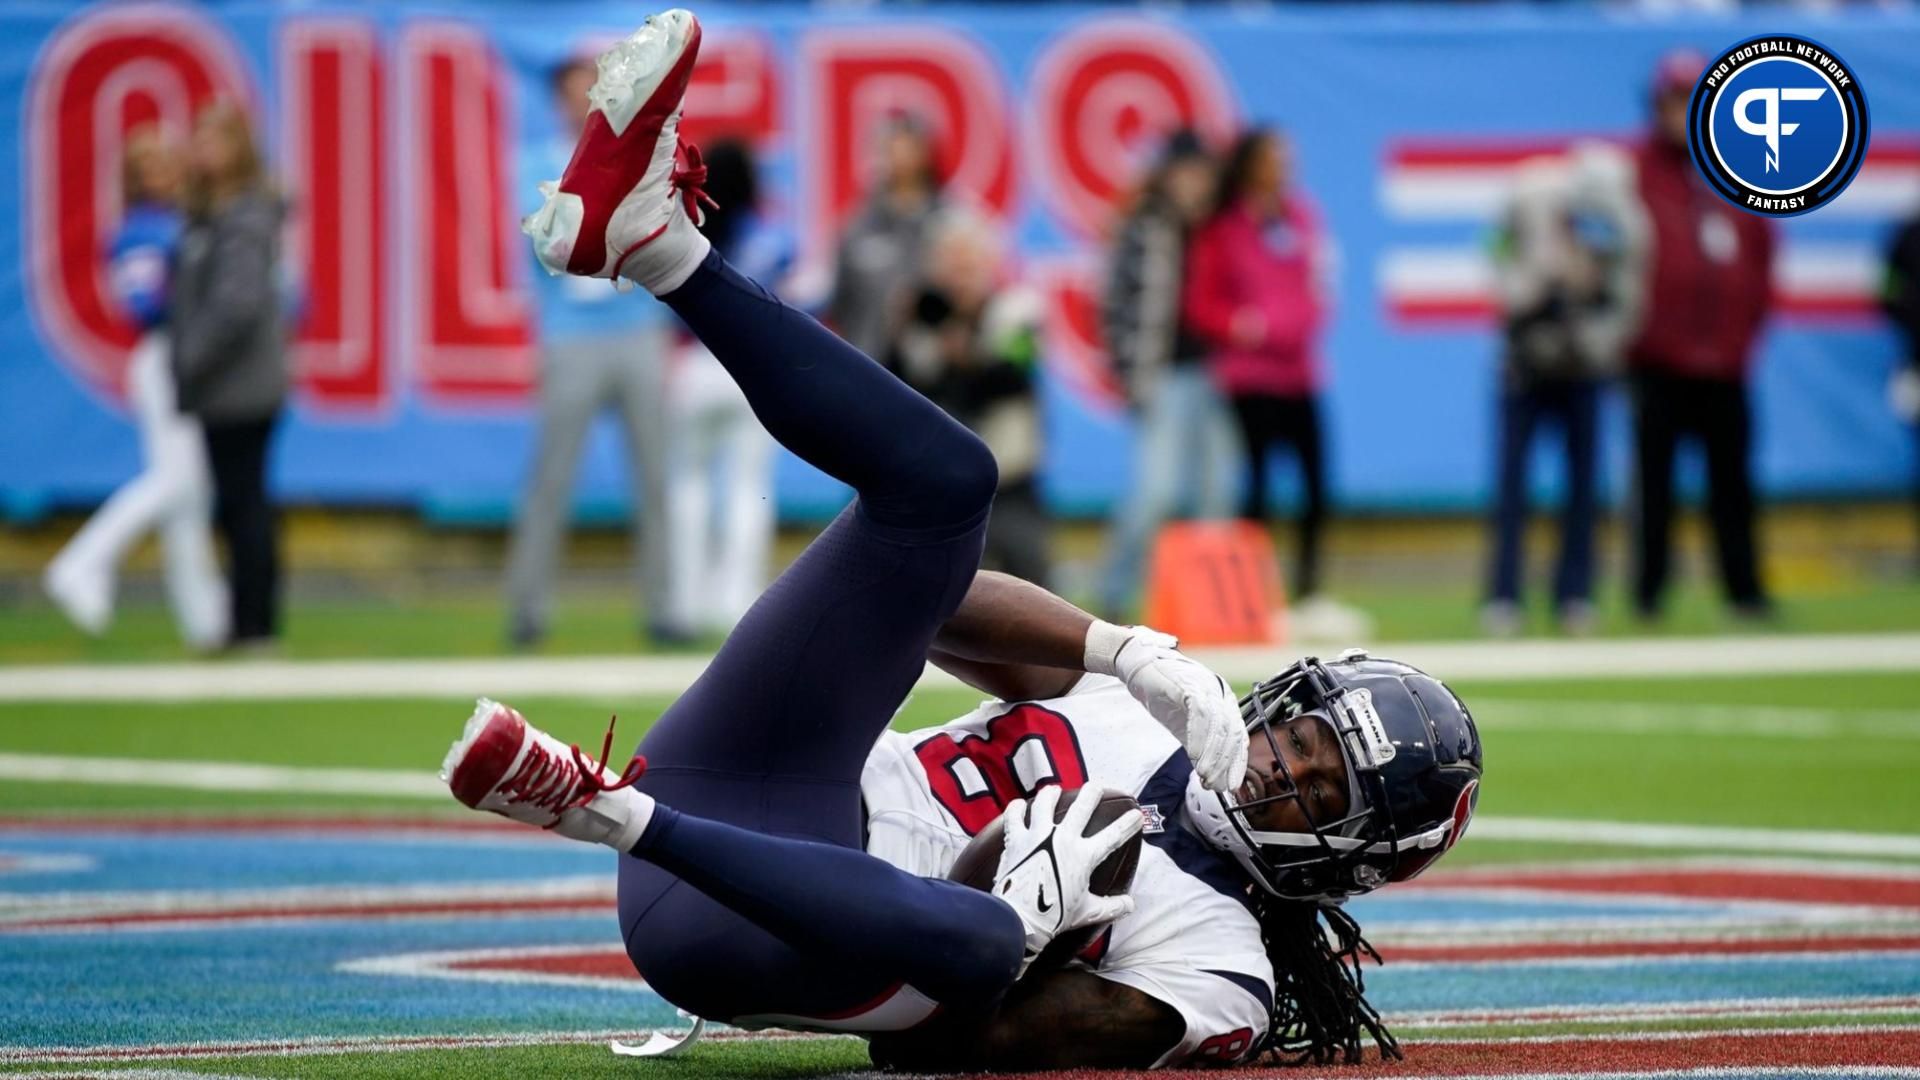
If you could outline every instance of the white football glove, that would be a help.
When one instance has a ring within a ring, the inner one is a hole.
[[[1132,913],[1135,904],[1129,895],[1101,896],[1090,891],[1090,877],[1099,864],[1142,830],[1146,819],[1139,813],[1127,814],[1091,837],[1082,835],[1103,792],[1096,787],[1083,788],[1063,818],[1056,825],[1055,814],[1062,790],[1057,785],[1039,789],[1030,800],[1010,801],[1003,813],[1005,843],[992,892],[1013,908],[1025,927],[1025,953],[1020,974],[1059,933],[1113,921]]]
[[[1226,680],[1177,649],[1177,639],[1146,627],[1122,627],[1096,620],[1086,636],[1085,670],[1117,676],[1136,700],[1184,745],[1205,788],[1216,791],[1233,791],[1243,780],[1247,763],[1246,726],[1236,697]]]

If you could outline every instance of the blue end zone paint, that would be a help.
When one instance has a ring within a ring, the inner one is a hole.
[[[340,964],[419,952],[576,946],[619,953],[620,941],[610,897],[615,860],[597,848],[526,840],[516,834],[354,832],[135,831],[13,828],[0,835],[0,853],[84,857],[88,870],[0,875],[0,918],[58,892],[58,908],[79,911],[92,901],[172,891],[257,893],[334,886],[342,899],[355,887],[408,888],[430,902],[436,888],[471,892],[474,883],[499,882],[526,888],[557,879],[605,878],[609,899],[604,909],[379,919],[355,917],[266,925],[214,921],[168,929],[0,932],[0,1046],[138,1045],[364,1034],[495,1034],[544,1030],[636,1029],[677,1024],[672,1008],[643,988],[511,983],[341,971]],[[1376,1003],[1387,1011],[1635,1005],[1791,997],[1910,995],[1920,983],[1920,951],[1867,954],[1664,958],[1606,965],[1574,962],[1391,964],[1367,975]],[[1777,925],[1786,905],[1490,894],[1412,890],[1357,901],[1354,912],[1378,940],[1421,924],[1421,941],[1454,923],[1463,942],[1499,923],[1606,938],[1609,927],[1760,916]]]
[[[1367,972],[1369,998],[1384,1011],[1527,1007],[1555,1005],[1634,1005],[1769,998],[1906,995],[1920,987],[1920,953],[1896,953],[1874,956],[1803,954],[1787,956],[1642,959],[1616,966],[1550,965],[1535,962],[1524,965],[1387,965]]]
[[[1397,924],[1451,922],[1470,924],[1509,920],[1581,922],[1605,918],[1703,918],[1735,912],[1736,906],[1709,902],[1665,902],[1627,898],[1590,903],[1582,899],[1550,900],[1450,892],[1420,892],[1412,895],[1372,894],[1350,901],[1349,910],[1365,929],[1389,928]]]
[[[94,861],[93,868],[74,873],[0,875],[0,895],[102,890],[231,889],[321,885],[390,885],[404,882],[451,883],[580,876],[613,872],[613,854],[578,844],[452,833],[443,838],[413,833],[404,839],[376,839],[349,833],[310,835],[206,833],[32,833],[13,831],[0,835],[0,854],[81,855]]]
[[[161,931],[0,932],[0,984],[27,992],[0,994],[0,1046],[122,1044],[376,1033],[483,1033],[604,1027],[630,1029],[674,1022],[675,1012],[653,993],[352,974],[334,970],[344,960],[414,951],[570,944],[620,946],[610,898],[604,915],[569,913],[510,919],[464,915],[441,919],[337,920],[260,927],[220,923]],[[80,872],[0,875],[0,903],[54,893],[68,897],[170,890],[266,890],[275,888],[445,886],[603,876],[612,890],[614,856],[597,848],[505,834],[353,833],[10,831],[0,836],[0,854],[81,855],[94,862]]]
[[[0,985],[32,988],[25,994],[0,994],[0,1042],[9,1045],[139,1044],[354,1034],[500,1033],[538,1030],[631,1029],[675,1023],[675,1011],[652,993],[356,974],[334,970],[344,960],[424,950],[555,944],[620,945],[616,919],[610,907],[605,915],[528,919],[325,923],[245,929],[0,937]]]

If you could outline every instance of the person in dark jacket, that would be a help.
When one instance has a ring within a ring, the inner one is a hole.
[[[1884,310],[1908,342],[1907,364],[1895,374],[1890,395],[1895,412],[1914,428],[1920,437],[1920,215],[1916,215],[1898,230],[1890,247],[1883,299]],[[1920,513],[1920,470],[1916,470],[1914,481],[1915,509]],[[1915,570],[1920,573],[1920,533],[1916,533]]]
[[[140,473],[117,489],[49,565],[43,582],[51,598],[78,627],[95,636],[105,633],[114,612],[120,566],[145,534],[156,533],[160,542],[164,584],[183,640],[196,652],[219,648],[228,640],[229,596],[220,572],[208,519],[213,487],[201,425],[177,410],[168,345],[168,269],[182,229],[181,199],[186,150],[154,126],[131,131],[124,152],[123,216],[107,254],[107,277],[124,313],[141,331],[126,370],[126,402],[139,434],[143,461]]]
[[[1198,135],[1185,129],[1171,134],[1115,231],[1101,306],[1102,331],[1113,369],[1124,387],[1136,429],[1135,467],[1130,486],[1116,504],[1110,545],[1100,584],[1101,611],[1112,621],[1125,621],[1125,610],[1140,587],[1148,550],[1162,523],[1179,513],[1203,519],[1230,517],[1241,454],[1232,417],[1204,362],[1208,348],[1190,329],[1180,309],[1191,231],[1208,210],[1215,182],[1215,164]]]
[[[907,383],[982,438],[998,466],[998,482],[982,564],[1043,585],[1050,576],[1050,522],[1041,497],[1039,467],[1044,447],[1038,389],[1042,305],[1036,293],[1004,279],[1004,253],[995,224],[969,212],[948,208],[928,224],[924,266],[920,268],[890,366]]]
[[[1774,244],[1770,223],[1725,203],[1707,187],[1687,152],[1688,98],[1707,60],[1697,53],[1681,52],[1662,59],[1653,89],[1654,129],[1635,154],[1639,202],[1646,219],[1652,254],[1641,333],[1628,352],[1635,408],[1637,534],[1633,600],[1638,614],[1648,620],[1659,616],[1669,573],[1675,456],[1682,440],[1698,440],[1705,450],[1711,515],[1726,596],[1737,616],[1764,617],[1772,612],[1756,553],[1751,455],[1751,415],[1747,385],[1754,348],[1768,311]]]
[[[215,525],[227,543],[231,567],[231,646],[245,648],[268,644],[277,636],[280,581],[276,516],[266,488],[270,439],[289,387],[278,272],[283,204],[266,181],[247,117],[237,106],[221,102],[198,115],[192,135],[187,226],[181,236],[170,281],[172,361],[180,410],[202,422],[215,488]]]
[[[941,188],[932,139],[921,120],[902,112],[890,117],[877,136],[874,180],[865,203],[845,227],[836,255],[833,280],[823,319],[843,337],[869,356],[887,357],[907,316],[906,307],[923,262],[923,240],[927,225],[942,207]]]

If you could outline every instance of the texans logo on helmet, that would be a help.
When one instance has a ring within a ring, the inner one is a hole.
[[[1468,782],[1457,797],[1451,816],[1451,825],[1442,851],[1448,850],[1458,842],[1465,832],[1477,805],[1477,790],[1479,782],[1477,779]]]

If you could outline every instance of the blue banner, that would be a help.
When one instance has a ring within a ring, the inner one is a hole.
[[[1774,308],[1755,376],[1760,481],[1769,496],[1887,496],[1908,484],[1914,441],[1885,403],[1900,347],[1875,310],[1879,254],[1894,220],[1920,210],[1920,72],[1909,56],[1920,13],[1760,11],[1662,21],[1555,7],[1210,9],[1164,14],[1092,9],[955,6],[842,13],[780,7],[702,9],[709,36],[688,108],[693,135],[746,135],[761,147],[776,210],[800,241],[796,296],[819,292],[836,229],[858,197],[867,133],[894,108],[928,118],[954,188],[1000,216],[1016,240],[1021,275],[1048,299],[1046,491],[1061,510],[1099,512],[1129,480],[1130,435],[1092,325],[1103,231],[1157,132],[1181,122],[1223,138],[1245,122],[1272,122],[1292,137],[1300,182],[1320,206],[1340,255],[1325,351],[1334,495],[1347,508],[1478,508],[1490,491],[1496,359],[1484,247],[1514,165],[1575,138],[1639,138],[1655,59],[1678,45],[1709,52],[1766,31],[1808,34],[1848,60],[1872,108],[1873,145],[1859,179],[1835,204],[1781,225]],[[99,499],[136,469],[138,449],[121,396],[132,329],[107,295],[100,259],[117,213],[120,140],[144,122],[182,129],[199,104],[231,96],[254,110],[294,209],[288,252],[302,294],[294,352],[298,390],[274,460],[273,486],[288,502],[411,506],[437,518],[503,519],[529,469],[542,295],[516,223],[558,137],[549,79],[554,65],[628,30],[607,5],[523,3],[461,8],[423,3],[205,7],[0,5],[0,93],[20,107],[0,120],[0,171],[17,206],[0,215],[0,512],[16,519]],[[627,489],[618,437],[609,428],[590,441],[577,494],[587,510],[617,511]],[[840,498],[836,486],[789,458],[779,468],[783,512],[815,516]],[[1624,489],[1624,428],[1617,408],[1608,428],[1609,487]]]

